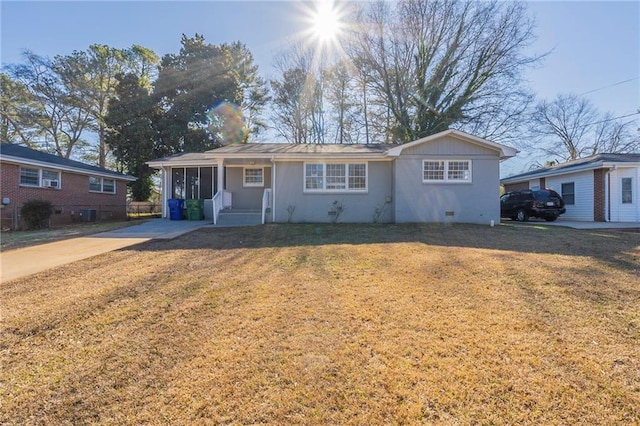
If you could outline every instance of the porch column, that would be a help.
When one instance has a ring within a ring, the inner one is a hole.
[[[217,160],[217,184],[216,193],[224,190],[224,162],[223,160],[219,160],[218,162]]]
[[[171,185],[170,179],[171,175],[168,171],[170,169],[166,167],[161,167],[162,174],[161,178],[162,182],[162,195],[161,199],[162,207],[162,218],[167,218],[169,217],[167,204],[170,197]]]

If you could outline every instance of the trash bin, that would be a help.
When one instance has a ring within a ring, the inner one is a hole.
[[[188,220],[204,220],[204,199],[187,199],[186,202],[187,216]]]
[[[170,220],[182,220],[184,203],[184,199],[168,199],[168,203],[169,213]]]

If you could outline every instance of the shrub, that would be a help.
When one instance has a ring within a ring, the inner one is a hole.
[[[49,227],[49,220],[53,211],[53,206],[51,202],[47,200],[29,200],[24,203],[21,209],[21,215],[26,224],[28,230],[37,229],[44,229]]]

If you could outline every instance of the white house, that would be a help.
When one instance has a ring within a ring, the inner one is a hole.
[[[640,154],[599,154],[505,178],[500,181],[506,192],[518,189],[533,189],[546,188],[553,189],[563,196],[567,211],[562,217],[569,220],[627,222],[640,222],[640,202],[639,197],[640,183]]]
[[[262,222],[349,222],[353,223],[450,222],[481,223],[499,222],[499,162],[517,154],[515,149],[455,130],[448,130],[404,145],[370,145],[253,143],[229,145],[202,153],[185,153],[152,160],[147,164],[162,171],[164,217],[167,217],[167,200],[172,199],[204,199],[205,217],[217,223],[220,215],[239,211],[261,217]]]

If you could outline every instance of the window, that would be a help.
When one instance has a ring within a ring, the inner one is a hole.
[[[89,190],[92,191],[101,191],[102,189],[101,183],[101,179],[96,177],[90,176],[89,179]]]
[[[447,179],[451,181],[453,180],[458,181],[470,181],[470,165],[469,161],[448,161],[448,168]]]
[[[26,168],[20,168],[20,184],[27,185],[40,186],[39,169]]]
[[[366,164],[349,164],[349,188],[353,190],[366,190]]]
[[[323,178],[324,174],[323,164],[305,164],[305,190],[324,190],[324,182]]]
[[[367,167],[366,163],[309,163],[304,165],[304,191],[367,191]]]
[[[43,183],[43,186],[57,186],[57,182],[59,181],[59,173],[55,171],[47,170],[42,170],[42,177],[43,181],[47,181],[50,185],[44,185]]]
[[[326,190],[342,190],[346,189],[346,164],[326,164]]]
[[[102,191],[105,192],[111,193],[115,193],[115,181],[112,179],[103,179],[103,184]]]
[[[214,168],[210,167],[205,167],[185,168],[182,167],[178,168],[172,168],[170,175],[171,181],[171,186],[169,194],[171,198],[178,199],[185,199],[198,198],[209,199],[213,198],[214,190],[217,186],[217,176],[214,172]]]
[[[172,168],[172,198],[177,199],[185,199],[185,168]]]
[[[574,205],[575,203],[575,186],[574,182],[569,182],[571,183],[562,183],[561,186],[561,194],[564,201],[566,205]]]
[[[256,186],[260,187],[264,186],[263,172],[263,168],[244,168],[244,179],[243,186]]]
[[[213,177],[216,175],[213,175],[213,168],[209,167],[201,167],[200,170],[200,191],[199,198],[205,199],[209,199],[213,198]]]
[[[116,184],[114,179],[109,179],[91,176],[89,178],[89,190],[91,191],[109,193],[116,193]]]
[[[455,183],[453,182],[469,183],[472,181],[471,176],[471,161],[467,160],[423,160],[423,182],[440,182]]]
[[[622,178],[621,184],[622,192],[622,203],[625,204],[630,204],[633,202],[632,185],[632,178]]]
[[[60,172],[52,170],[44,169],[21,167],[20,170],[20,184],[23,185],[35,186],[51,188],[60,188]]]
[[[198,176],[199,172],[198,168],[186,168],[186,175],[185,186],[186,194],[185,198],[190,199],[199,198],[198,193],[199,195],[199,184],[200,184]]]

